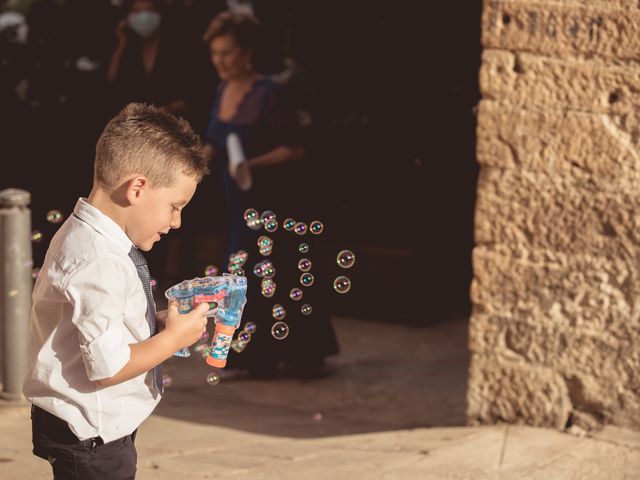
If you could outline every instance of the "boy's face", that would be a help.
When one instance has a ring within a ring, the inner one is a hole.
[[[132,206],[130,221],[127,227],[127,233],[132,242],[141,250],[148,251],[153,247],[154,243],[160,240],[160,235],[168,233],[170,229],[178,229],[181,224],[181,212],[194,195],[197,184],[196,177],[178,173],[172,186],[161,188],[154,188],[148,183],[139,191]]]

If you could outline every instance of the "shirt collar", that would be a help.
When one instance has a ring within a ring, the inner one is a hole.
[[[125,254],[129,253],[133,244],[122,228],[112,219],[97,208],[88,203],[87,198],[79,198],[74,209],[74,214],[81,220],[86,223],[95,230],[116,244],[119,249]]]

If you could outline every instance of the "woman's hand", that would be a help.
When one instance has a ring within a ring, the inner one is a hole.
[[[128,22],[127,18],[122,18],[118,23],[116,27],[115,33],[116,39],[116,49],[124,49],[128,41],[128,35],[127,31],[128,27]]]

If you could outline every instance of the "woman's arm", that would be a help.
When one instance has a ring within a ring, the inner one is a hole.
[[[127,19],[122,19],[118,24],[116,28],[115,35],[117,39],[116,47],[112,55],[107,71],[107,81],[112,84],[118,77],[123,54],[128,40],[126,31],[127,25]]]
[[[252,158],[248,161],[249,167],[260,167],[277,165],[300,159],[304,156],[304,148],[301,146],[291,146],[281,145],[266,153]]]

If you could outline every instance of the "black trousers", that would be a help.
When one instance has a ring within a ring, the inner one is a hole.
[[[33,405],[31,410],[33,449],[33,454],[50,462],[53,472],[54,480],[126,480],[135,479],[137,459],[137,454],[134,443],[137,430],[130,435],[104,444],[100,437],[96,437],[82,441],[75,436],[66,422],[38,407]]]

